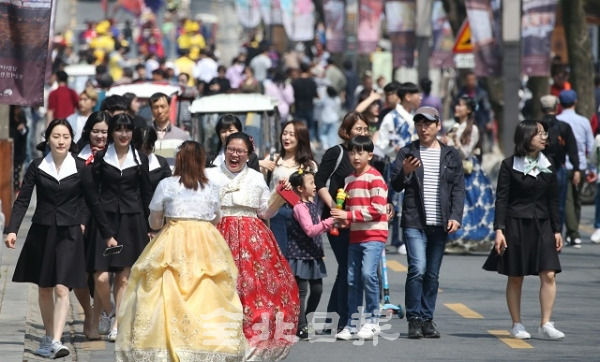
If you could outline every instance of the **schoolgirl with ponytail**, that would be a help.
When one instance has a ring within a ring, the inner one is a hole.
[[[108,130],[108,145],[106,150],[97,152],[92,166],[94,177],[100,196],[100,202],[119,242],[123,246],[120,253],[107,256],[103,254],[107,247],[116,246],[116,243],[105,243],[97,233],[91,232],[92,251],[88,261],[88,266],[94,275],[95,286],[99,300],[95,301],[96,311],[102,311],[99,328],[100,334],[108,334],[108,340],[114,342],[117,335],[117,324],[115,316],[118,310],[129,277],[130,269],[149,241],[147,220],[149,213],[148,209],[152,194],[149,176],[148,158],[136,150],[132,142],[134,124],[131,115],[121,113],[110,118]],[[114,305],[111,301],[109,273],[115,272]]]

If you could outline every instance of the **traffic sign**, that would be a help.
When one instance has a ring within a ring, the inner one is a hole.
[[[460,53],[470,53],[474,50],[471,41],[471,33],[468,20],[467,18],[463,23],[457,35],[455,43],[453,47],[453,53],[457,54]]]

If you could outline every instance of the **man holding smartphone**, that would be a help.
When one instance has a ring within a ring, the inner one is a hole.
[[[405,190],[401,224],[407,249],[408,270],[405,288],[406,315],[409,325],[407,338],[439,338],[440,334],[436,329],[433,319],[439,284],[438,279],[448,233],[456,232],[460,226],[464,206],[465,188],[461,157],[457,150],[437,140],[437,136],[441,126],[438,111],[432,107],[419,107],[413,117],[418,139],[402,148],[397,155],[392,174],[392,187],[397,193]]]

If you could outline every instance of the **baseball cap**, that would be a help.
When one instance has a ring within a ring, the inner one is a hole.
[[[558,99],[556,96],[552,95],[545,95],[540,98],[541,107],[546,109],[550,109],[554,108],[557,104],[558,103]]]
[[[430,121],[439,122],[439,115],[438,110],[434,108],[429,106],[424,106],[417,109],[413,118],[414,122],[418,122],[418,121],[423,119],[426,121]]]
[[[577,102],[577,95],[575,91],[573,90],[562,90],[559,95],[559,99],[561,104],[571,104],[575,103],[576,100]]]

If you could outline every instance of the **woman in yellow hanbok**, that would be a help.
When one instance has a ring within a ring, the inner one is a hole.
[[[199,142],[187,141],[181,145],[176,157],[174,176],[160,181],[150,205],[150,227],[161,231],[147,246],[133,267],[118,316],[118,332],[115,350],[117,361],[239,361],[244,359],[245,339],[242,329],[243,309],[235,287],[238,272],[227,244],[214,225],[220,218],[219,190],[204,174],[205,153]],[[164,216],[167,224],[162,227]]]

